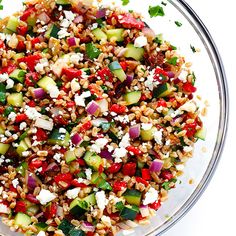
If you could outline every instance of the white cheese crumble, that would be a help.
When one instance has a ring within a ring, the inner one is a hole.
[[[97,202],[98,208],[102,211],[104,210],[108,202],[108,200],[106,198],[105,192],[103,191],[98,191],[97,193],[96,191],[95,197]]]
[[[16,178],[12,180],[12,184],[14,188],[17,188],[18,184],[19,186],[19,182],[18,178]]]
[[[178,77],[181,81],[185,83],[186,81],[187,83],[187,77],[189,73],[185,70],[183,68],[182,70]]]
[[[14,121],[17,115],[15,114],[17,113],[12,112],[8,115],[8,119],[12,121]]]
[[[195,102],[193,101],[189,101],[187,102],[180,107],[179,106],[179,110],[184,111],[190,112],[193,113],[195,112],[197,108]]]
[[[75,188],[70,190],[69,189],[66,193],[66,196],[70,199],[75,199],[78,195],[80,191],[80,188]]]
[[[35,70],[41,74],[45,74],[45,72],[44,68],[50,65],[49,64],[49,63],[47,58],[42,58],[42,60],[41,58],[37,64],[36,63]]]
[[[153,133],[154,137],[155,140],[157,144],[162,145],[162,130],[158,130]]]
[[[151,91],[153,91],[154,87],[155,87],[161,83],[158,81],[154,81],[155,69],[151,70],[153,71],[149,71],[149,75],[147,77],[146,81],[144,83],[145,87],[149,89]]]
[[[152,187],[151,187],[145,195],[145,197],[143,201],[143,205],[146,205],[151,204],[158,200],[158,191]]]
[[[80,61],[83,61],[83,54],[79,53],[73,53],[75,54],[71,54],[70,58],[70,62],[77,65]]]
[[[182,111],[178,109],[176,110],[172,113],[169,115],[173,118],[174,118],[179,115],[183,114],[183,111]]]
[[[91,180],[92,172],[93,171],[89,168],[85,170],[85,172],[87,180]]]
[[[123,148],[116,148],[113,154],[113,157],[115,157],[114,162],[117,163],[121,163],[122,161],[122,159],[121,158],[126,156],[127,152],[127,151],[126,149],[122,147]]]
[[[190,152],[194,149],[193,148],[192,146],[184,146],[183,150],[185,151],[183,152]]]
[[[65,11],[67,10],[63,11],[65,15],[65,18],[70,21],[73,21],[75,18],[75,14],[71,11]]]
[[[11,132],[8,130],[5,131],[5,136],[9,137],[12,136]]]
[[[8,80],[7,78],[7,82],[6,89],[10,89],[13,88],[14,84],[14,81],[13,80],[9,78]]]
[[[59,96],[60,92],[57,86],[55,85],[48,85],[47,87],[47,91],[48,91],[51,98],[57,98]]]
[[[134,42],[134,46],[140,48],[146,46],[148,44],[147,39],[145,36],[140,36],[136,38]]]
[[[103,215],[101,218],[101,220],[103,223],[104,224],[107,226],[111,226],[111,221],[110,217]]]
[[[85,98],[90,97],[91,95],[90,91],[85,91],[87,92],[84,92],[80,95],[76,94],[75,97],[75,101],[76,105],[85,107]]]
[[[26,122],[21,122],[23,123],[20,123],[19,129],[22,130],[24,130],[27,126]]]
[[[11,213],[10,212],[10,209],[4,204],[0,203],[0,213],[7,214]]]
[[[96,142],[93,144],[92,145],[90,148],[90,150],[96,152],[96,153],[100,153],[101,151],[105,146],[108,142],[109,141],[105,138],[100,138],[94,141]]]
[[[38,236],[46,236],[45,232],[44,231],[40,231],[37,235]]]
[[[60,39],[64,38],[71,35],[69,34],[71,33],[68,33],[66,28],[61,28],[59,32],[58,33],[58,38]]]
[[[54,153],[53,159],[57,161],[59,163],[60,163],[62,155],[63,154],[57,153],[55,155]]]
[[[29,119],[35,120],[40,117],[43,116],[33,107],[25,106],[25,113]]]
[[[9,79],[9,77],[7,73],[2,73],[4,74],[0,74],[0,82],[4,82]]]
[[[39,200],[39,201],[41,205],[45,205],[49,202],[50,202],[56,198],[56,195],[50,192],[49,190],[41,189],[41,190],[38,196],[35,197]]]
[[[94,29],[98,28],[98,23],[93,23],[92,25],[88,27],[90,30],[94,30]]]
[[[67,132],[65,128],[59,128],[59,133],[63,134],[67,134],[65,133]]]
[[[128,115],[120,116],[121,115],[117,116],[114,118],[114,119],[122,123],[126,123],[125,124],[129,122],[129,118]]]
[[[23,157],[26,157],[30,155],[30,151],[23,151],[22,154]]]
[[[129,146],[130,144],[130,138],[129,133],[126,133],[122,138],[121,142],[119,143],[119,147],[121,147],[125,148]]]
[[[142,123],[141,126],[143,130],[150,130],[152,128],[152,124],[150,123]]]

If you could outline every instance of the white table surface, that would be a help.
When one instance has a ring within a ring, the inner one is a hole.
[[[234,150],[236,139],[233,138],[236,131],[235,120],[236,122],[236,101],[235,97],[236,79],[236,68],[235,64],[236,58],[236,29],[235,25],[236,21],[236,2],[232,0],[216,1],[210,0],[185,0],[197,13],[208,28],[216,43],[224,63],[226,74],[227,75],[231,106],[230,107],[230,119],[228,133],[225,146],[221,160],[214,176],[207,189],[200,199],[185,217],[166,233],[162,236],[221,236],[223,235],[232,236],[236,235],[235,225],[236,225],[235,217],[236,211],[236,186],[234,183],[235,177],[236,157],[234,154]]]

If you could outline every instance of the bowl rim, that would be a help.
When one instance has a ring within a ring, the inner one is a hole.
[[[206,189],[212,178],[219,163],[223,150],[227,134],[228,125],[229,109],[229,96],[226,76],[224,66],[220,54],[214,41],[209,31],[195,11],[191,8],[189,4],[184,1],[186,0],[166,0],[171,4],[184,16],[193,27],[197,33],[205,47],[211,60],[215,73],[217,80],[219,92],[220,100],[220,112],[218,128],[217,141],[214,148],[214,151],[207,169],[202,179],[198,185],[195,190],[188,199],[178,211],[167,221],[161,226],[160,226],[146,235],[160,235],[167,231],[172,227],[187,214],[196,203],[199,199]],[[156,233],[157,230],[161,232]],[[187,14],[184,12],[186,10]]]

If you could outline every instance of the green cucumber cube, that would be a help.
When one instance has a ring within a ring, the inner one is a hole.
[[[196,132],[194,136],[197,138],[201,139],[201,140],[205,141],[206,137],[206,133],[207,133],[205,128],[203,126],[201,129]]]
[[[1,155],[5,155],[5,154],[8,150],[10,148],[10,144],[8,144],[0,143],[0,153]]]
[[[9,95],[8,95],[7,99],[7,103],[10,105],[17,107],[22,107],[23,105],[23,97],[22,93],[13,93]]]
[[[154,136],[154,134],[157,130],[157,128],[155,127],[150,128],[152,129],[146,130],[141,130],[140,135],[141,133],[141,137],[143,141],[149,141],[153,140]]]
[[[144,53],[144,49],[142,48],[137,48],[132,44],[131,43],[126,46],[127,50],[124,55],[127,58],[132,58],[136,60],[137,61],[141,61],[143,58]]]
[[[44,77],[40,80],[39,80],[37,84],[46,91],[48,91],[48,88],[56,86],[56,82],[51,78],[47,76]]]
[[[22,157],[22,153],[28,150],[29,148],[25,141],[23,140],[21,141],[20,142],[16,150],[16,151],[20,157],[21,155]]]
[[[172,91],[171,87],[169,83],[165,83],[160,85],[156,88],[154,88],[153,93],[153,97],[156,98],[160,98],[165,97],[171,94],[172,92]]]
[[[21,83],[24,83],[25,78],[25,74],[28,73],[24,70],[20,69],[15,69],[9,76],[9,77],[18,81]]]
[[[76,160],[77,157],[76,156],[74,151],[69,150],[67,151],[66,151],[64,155],[65,155],[66,164],[67,163],[69,163],[75,160]]]
[[[15,16],[11,16],[8,21],[7,26],[6,24],[6,29],[7,29],[12,32],[16,32],[17,30],[18,25],[19,27],[19,21]]]
[[[134,205],[139,206],[141,202],[141,198],[142,194],[140,191],[133,189],[127,189],[123,194],[124,197],[128,203]]]
[[[31,217],[26,214],[19,212],[18,212],[15,217],[15,222],[14,220],[15,225],[19,226],[20,227],[26,227],[30,225],[31,223]]]
[[[120,211],[120,215],[123,219],[128,220],[134,220],[136,217],[138,213],[138,209],[136,207],[124,206],[121,212]]]
[[[87,202],[88,205],[91,206],[96,204],[96,200],[95,195],[94,193],[91,194],[86,197],[82,199],[86,202]]]
[[[127,105],[130,105],[138,103],[141,97],[141,91],[132,91],[134,92],[129,92],[124,95],[124,100],[126,101]]]
[[[110,63],[108,67],[109,67],[109,68],[116,77],[122,82],[127,78],[127,77],[120,64],[118,61],[113,61],[115,62]]]
[[[124,29],[120,28],[122,29],[111,29],[106,31],[107,36],[109,41],[113,40],[119,42],[125,41],[124,40],[124,35],[123,37],[124,31]]]
[[[92,32],[98,41],[99,40],[107,40],[107,35],[99,28],[95,28],[97,29],[92,30]]]
[[[56,4],[59,5],[71,5],[69,0],[56,0]]]
[[[87,165],[94,169],[94,170],[98,171],[99,167],[102,163],[102,161],[101,157],[94,153],[87,151],[85,154],[84,159]]]
[[[48,142],[50,144],[57,145],[55,144],[62,146],[69,146],[70,136],[70,134],[66,131],[65,135],[64,133],[60,133],[59,130],[60,129],[56,129],[54,130],[53,131],[49,137]]]

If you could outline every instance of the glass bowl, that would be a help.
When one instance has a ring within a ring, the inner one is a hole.
[[[197,95],[201,95],[201,100],[197,99],[201,110],[206,104],[210,104],[207,108],[207,116],[202,118],[207,131],[206,141],[198,141],[195,146],[193,158],[188,161],[183,175],[178,182],[176,188],[170,191],[168,199],[157,212],[156,216],[151,219],[151,224],[143,226],[136,227],[133,235],[139,236],[144,235],[159,235],[166,231],[182,217],[186,214],[199,198],[207,186],[218,164],[224,143],[227,128],[228,114],[228,96],[226,79],[222,62],[214,42],[206,28],[197,15],[186,2],[179,0],[168,0],[166,6],[162,5],[160,0],[131,0],[127,6],[123,7],[120,0],[115,0],[115,4],[127,10],[133,10],[142,13],[147,24],[154,30],[156,34],[163,34],[163,38],[170,42],[177,47],[181,54],[185,56],[186,60],[193,63],[192,68],[196,76]],[[150,18],[148,12],[148,7],[150,6],[161,5],[165,11],[165,17],[156,17]],[[1,17],[11,14],[21,5],[18,0],[13,10],[11,4],[5,4],[3,13],[1,11]],[[5,235],[16,235],[16,233],[11,232],[7,226],[0,224],[0,234]],[[201,49],[199,53],[193,53],[190,46]],[[182,22],[182,26],[178,27],[174,21]],[[109,4],[112,1],[104,0],[103,5]]]

